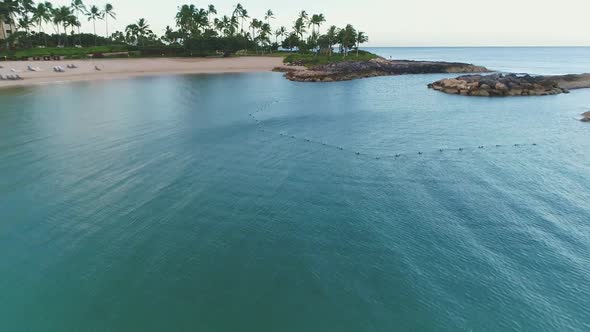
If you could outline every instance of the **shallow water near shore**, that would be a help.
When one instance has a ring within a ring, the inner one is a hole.
[[[106,82],[89,82],[0,91],[0,327],[7,331],[249,331],[536,330],[581,331],[590,329],[590,170],[590,126],[576,119],[590,107],[590,90],[579,90],[567,95],[519,98],[470,98],[441,94],[426,88],[426,84],[446,75],[383,77],[327,84],[291,83],[277,73],[151,77]]]

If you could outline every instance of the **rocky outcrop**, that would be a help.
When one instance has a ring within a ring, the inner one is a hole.
[[[553,76],[539,76],[508,74],[494,74],[490,75],[470,75],[462,76],[452,79],[445,79],[429,84],[428,87],[448,94],[458,94],[468,96],[480,96],[484,97],[497,96],[542,96],[569,93],[570,89],[586,88],[590,87],[590,74]]]
[[[415,74],[452,73],[483,73],[489,71],[484,67],[476,66],[471,64],[461,63],[422,61],[398,60],[387,60],[382,58],[378,58],[367,61],[346,61],[316,66],[312,68],[301,68],[297,70],[287,70],[283,67],[275,69],[278,71],[282,71],[286,72],[285,77],[292,81],[309,82],[326,82],[343,81],[369,77],[396,75]]]
[[[582,114],[582,117],[580,121],[585,122],[590,122],[590,111],[588,112],[586,112]]]

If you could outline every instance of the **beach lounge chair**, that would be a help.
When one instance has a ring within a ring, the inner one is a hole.
[[[68,64],[67,67],[67,68],[71,69],[75,69],[78,68],[76,65],[72,64]]]
[[[59,66],[56,66],[53,68],[54,72],[58,72],[61,73],[65,72],[65,69],[63,67]]]
[[[95,70],[97,71],[101,71],[102,69],[97,66],[95,66]]]

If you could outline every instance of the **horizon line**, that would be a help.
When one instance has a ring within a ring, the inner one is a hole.
[[[447,46],[435,45],[416,45],[412,46],[364,46],[360,48],[590,48],[590,45],[484,45],[476,46],[472,45],[468,46],[453,46],[445,45]]]

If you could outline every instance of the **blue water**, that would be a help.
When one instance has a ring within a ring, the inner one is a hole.
[[[368,48],[366,49],[387,58],[400,59],[466,62],[485,66],[493,70],[505,72],[537,74],[541,75],[564,74],[590,73],[590,47],[475,47],[471,48],[455,47],[442,48],[438,47],[410,47],[406,48]]]
[[[590,329],[590,196],[590,126],[576,120],[590,105],[590,90],[579,90],[567,95],[502,99],[461,97],[429,91],[425,85],[446,75],[383,77],[329,84],[290,83],[277,73],[177,76],[67,84],[0,91],[0,331],[509,331],[586,331]],[[510,68],[521,50],[504,50],[505,59],[494,59],[500,68]],[[541,66],[558,72],[560,64],[570,61],[557,57]],[[417,49],[392,49],[391,53],[420,54]],[[468,48],[459,60],[471,61]],[[561,57],[569,51],[555,48]]]

